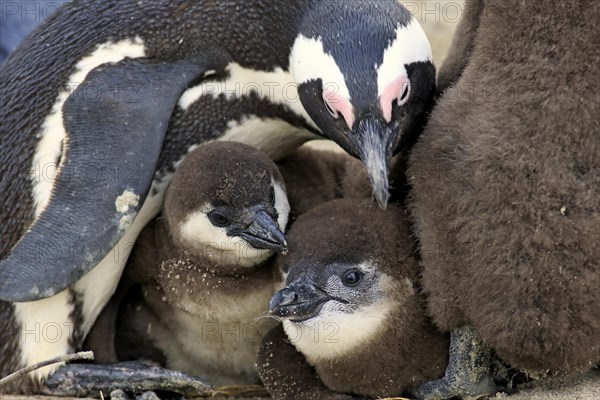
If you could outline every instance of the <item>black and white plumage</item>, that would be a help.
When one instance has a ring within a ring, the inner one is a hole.
[[[74,350],[99,313],[115,287],[135,237],[160,208],[163,190],[175,167],[192,145],[219,138],[249,143],[277,157],[318,133],[330,137],[366,163],[379,203],[386,204],[387,159],[414,135],[433,93],[434,72],[429,45],[417,22],[395,0],[338,3],[306,0],[213,3],[208,1],[193,2],[75,1],[66,4],[21,44],[0,69],[0,156],[1,236],[0,293],[2,313],[22,331],[25,326],[55,322],[62,327],[71,325],[74,314],[80,315],[76,337],[63,328],[57,343],[29,341],[9,346],[0,356],[1,374],[31,363]],[[35,373],[42,379],[52,368]],[[6,334],[6,343],[14,343],[14,335]]]
[[[51,2],[36,3],[18,2],[3,2],[0,8],[0,20],[3,22],[0,25],[0,64],[2,64],[9,54],[13,52],[21,41],[34,29],[36,25],[56,11],[65,0],[56,0]]]

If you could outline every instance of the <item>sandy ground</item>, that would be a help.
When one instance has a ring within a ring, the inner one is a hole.
[[[596,370],[587,374],[565,381],[558,380],[533,383],[526,387],[522,387],[518,393],[509,396],[503,393],[498,394],[488,400],[593,400],[600,400],[600,370]],[[49,397],[39,396],[0,396],[0,398],[7,400],[49,400]],[[218,397],[213,397],[210,399],[221,400],[242,400],[242,399]],[[253,398],[253,400],[269,400],[269,398],[262,397],[260,398]],[[62,400],[76,400],[72,398],[59,398]]]
[[[496,395],[493,399],[520,400],[600,400],[600,370],[597,369],[582,376],[578,376],[567,380],[552,380],[536,382],[520,388],[520,392],[509,396],[502,393]]]

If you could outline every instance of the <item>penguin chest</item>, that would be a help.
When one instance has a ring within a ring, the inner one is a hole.
[[[165,138],[158,168],[161,173],[173,167],[195,146],[211,140],[223,140],[241,142],[266,152],[273,160],[281,158],[306,141],[317,138],[318,128],[304,108],[297,93],[297,86],[291,74],[279,67],[271,71],[256,70],[244,67],[237,63],[233,62],[226,67],[225,76],[208,76],[197,85],[190,88],[183,93],[172,116],[168,134]]]
[[[235,290],[229,291],[226,285],[210,294],[209,292],[202,303],[184,298],[165,323],[163,332],[157,332],[158,345],[167,357],[168,367],[205,378],[213,385],[219,385],[257,383],[258,377],[255,366],[257,349],[262,338],[275,324],[272,320],[264,318],[269,300],[273,292],[273,286],[269,285],[247,288],[247,293],[241,295]]]

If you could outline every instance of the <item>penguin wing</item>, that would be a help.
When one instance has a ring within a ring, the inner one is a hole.
[[[146,59],[126,59],[116,63],[102,65],[90,72],[87,77],[69,97],[63,108],[63,118],[67,133],[60,169],[47,207],[15,246],[9,256],[0,263],[0,299],[16,302],[37,300],[54,295],[76,281],[89,271],[110,251],[125,232],[143,204],[152,182],[158,158],[171,114],[184,90],[207,71],[224,68],[227,57],[223,52],[208,52],[192,59],[170,62],[162,62]]]

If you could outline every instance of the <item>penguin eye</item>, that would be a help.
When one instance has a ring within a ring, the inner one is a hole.
[[[363,275],[361,271],[355,269],[351,270],[350,270],[345,273],[342,279],[342,283],[346,286],[352,287],[357,285],[361,282]]]
[[[407,82],[407,83],[403,85],[403,91],[401,95],[398,99],[398,104],[399,106],[405,104],[408,99],[410,92],[410,82]]]
[[[216,211],[212,211],[208,216],[211,222],[214,226],[220,227],[224,227],[228,225],[230,221],[229,220],[223,213]]]
[[[339,113],[331,106],[329,102],[330,100],[334,101],[333,97],[335,94],[334,92],[328,89],[324,89],[323,94],[323,101],[326,108],[330,115],[335,118],[339,118]]]
[[[324,103],[327,110],[330,114],[333,117],[337,119],[339,116],[338,112],[332,109],[330,105],[329,104],[326,99],[324,99]]]
[[[273,187],[271,185],[269,196],[270,203],[272,206],[275,202],[275,192]]]

